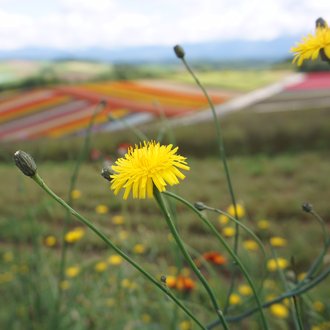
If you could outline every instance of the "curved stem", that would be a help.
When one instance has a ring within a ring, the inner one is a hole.
[[[157,202],[165,217],[166,222],[179,248],[192,269],[196,275],[199,279],[206,290],[211,300],[213,306],[218,316],[220,321],[225,329],[228,329],[228,325],[227,325],[221,310],[218,304],[214,294],[212,290],[207,281],[198,268],[194,262],[190,255],[186,249],[182,240],[173,222],[162,195],[158,190],[159,189],[154,189],[154,196]]]
[[[54,193],[44,182],[40,176],[37,174],[31,178],[49,195],[80,221],[88,227],[110,247],[119,255],[130,264],[151,282],[156,286],[175,302],[201,329],[206,329],[195,317],[190,310],[186,307],[168,290],[161,284],[150,274],[146,271],[140,266],[132,259],[119,248],[107,237],[94,225],[86,218],[81,215],[67,204],[67,203]]]
[[[198,215],[198,216],[211,231],[215,235],[231,256],[238,266],[245,277],[251,288],[254,294],[255,299],[258,306],[257,308],[260,312],[261,318],[263,325],[264,329],[269,329],[265,316],[263,312],[262,305],[257,291],[251,278],[242,262],[235,252],[228,244],[218,232],[217,230],[209,220],[203,216],[203,214],[199,211],[190,203],[176,194],[166,191],[162,194],[164,194],[173,198],[179,201],[189,207],[192,211]]]

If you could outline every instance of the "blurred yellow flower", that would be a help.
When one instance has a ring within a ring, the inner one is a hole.
[[[314,301],[313,304],[313,309],[317,312],[322,313],[325,309],[325,304],[323,302],[319,301]]]
[[[238,203],[237,205],[236,203],[236,210],[238,218],[239,219],[240,219],[245,216],[245,210],[243,206],[243,205]],[[230,205],[227,210],[227,213],[233,217],[235,217],[235,210],[234,205]]]
[[[259,220],[257,224],[258,228],[262,230],[265,230],[269,228],[270,226],[269,221],[264,219],[260,220]]]
[[[277,270],[278,269],[283,269],[287,268],[289,264],[287,260],[283,258],[275,258],[277,259],[271,258],[273,259],[269,259],[267,263],[267,269],[272,272]]]
[[[114,254],[110,256],[109,256],[107,260],[109,264],[114,265],[120,265],[123,261],[122,257],[120,255]]]
[[[289,315],[289,311],[288,309],[285,305],[278,303],[277,303],[270,306],[270,310],[271,314],[278,318],[282,319],[286,319]]]
[[[44,243],[47,247],[54,247],[56,245],[57,241],[56,237],[52,235],[49,235],[45,238]]]
[[[65,241],[68,243],[74,243],[80,240],[85,234],[85,230],[81,227],[76,227],[76,228],[72,230],[67,232],[65,236]]]
[[[241,303],[241,298],[238,294],[234,293],[232,293],[229,298],[229,303],[232,305],[237,305]]]
[[[270,238],[270,244],[274,247],[283,247],[287,245],[287,240],[283,238],[278,236],[275,236]]]
[[[107,269],[108,265],[106,262],[102,261],[101,261],[97,263],[96,263],[94,268],[96,268],[94,269],[98,272],[103,272]]]
[[[179,327],[180,330],[190,330],[192,329],[191,324],[191,322],[187,320],[180,322]]]
[[[219,223],[222,225],[226,225],[229,221],[229,219],[226,215],[220,214],[218,218]]]
[[[80,272],[80,268],[77,266],[72,266],[67,268],[65,274],[66,272],[66,276],[72,278],[76,277]]]
[[[172,149],[174,145],[162,145],[153,141],[145,142],[130,148],[123,158],[119,158],[111,169],[116,173],[111,176],[111,188],[116,196],[122,188],[125,190],[123,199],[127,199],[131,191],[134,198],[145,199],[146,197],[153,198],[153,191],[154,187],[161,192],[165,191],[168,184],[172,186],[179,183],[179,179],[183,180],[185,177],[179,169],[188,171],[190,169],[186,162],[186,158],[176,154],[178,147]]]
[[[3,253],[3,261],[8,263],[13,261],[14,259],[14,255],[12,251],[7,251]]]
[[[176,284],[176,277],[171,275],[170,275],[166,277],[166,285],[171,288],[175,286]]]
[[[116,225],[120,225],[124,223],[124,217],[121,215],[116,215],[112,217],[112,223]]]
[[[232,237],[234,236],[236,232],[234,228],[232,227],[224,227],[222,230],[222,232],[224,236],[230,238],[228,237]]]
[[[252,240],[245,240],[244,242],[243,240],[243,244],[242,242],[244,248],[249,251],[256,251],[260,248],[259,247],[256,241]]]
[[[136,244],[133,248],[133,253],[138,254],[142,254],[144,253],[146,249],[144,245],[142,244]]]
[[[11,282],[14,278],[14,275],[10,272],[3,272],[5,273],[0,273],[0,284],[5,283]]]
[[[106,299],[106,305],[109,307],[113,307],[115,305],[116,301],[114,298],[110,298]]]
[[[118,235],[120,240],[125,240],[127,239],[129,235],[128,231],[122,230],[121,230]]]
[[[70,286],[70,284],[68,280],[65,280],[61,281],[59,285],[61,290],[67,290]]]
[[[303,273],[298,274],[297,278],[299,282],[300,281],[303,281],[305,278],[307,274],[306,272],[301,272]]]
[[[244,285],[240,285],[238,288],[238,292],[243,296],[250,296],[252,293],[253,292],[250,286],[245,284]]]
[[[96,206],[95,210],[97,214],[102,214],[100,215],[107,214],[109,209],[108,206],[107,206],[103,204],[100,204]]]
[[[123,288],[130,289],[135,289],[137,287],[136,283],[126,278],[121,281],[121,285]]]
[[[141,319],[143,323],[148,324],[151,322],[151,316],[148,314],[144,313],[143,315],[142,313]]]
[[[71,191],[71,198],[74,200],[79,199],[81,197],[81,193],[80,190],[76,189],[75,189]]]

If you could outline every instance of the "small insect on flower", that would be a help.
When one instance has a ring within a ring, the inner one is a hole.
[[[143,199],[153,197],[153,191],[154,187],[161,192],[165,191],[167,185],[174,185],[179,183],[178,178],[182,180],[186,177],[181,173],[179,169],[186,170],[190,169],[186,162],[186,158],[176,154],[178,147],[172,149],[174,145],[161,145],[154,141],[146,142],[146,140],[143,144],[137,145],[133,148],[131,147],[123,158],[119,158],[111,168],[115,172],[111,177],[111,188],[114,192],[116,196],[121,189],[125,189],[123,199],[127,199],[131,191],[134,198]]]

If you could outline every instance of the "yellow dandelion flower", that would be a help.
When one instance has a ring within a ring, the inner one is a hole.
[[[244,248],[249,251],[256,251],[260,248],[259,247],[256,241],[252,240],[245,240],[244,242],[243,240],[243,244],[242,242]]]
[[[65,280],[64,280],[60,282],[59,285],[60,289],[63,290],[67,290],[70,286],[70,285],[69,281]]]
[[[8,251],[4,253],[3,256],[3,261],[8,263],[13,261],[14,259],[14,255],[12,251]]]
[[[109,264],[114,265],[120,265],[123,261],[122,257],[119,255],[115,254],[110,256],[109,255],[108,262]]]
[[[82,227],[78,227],[72,230],[67,232],[65,236],[65,241],[68,243],[74,243],[80,240],[85,235],[85,231]]]
[[[129,234],[127,231],[123,230],[121,230],[118,235],[120,240],[126,240],[128,238]]]
[[[238,294],[234,293],[232,293],[229,298],[229,303],[232,305],[237,305],[241,303],[241,298]]]
[[[222,230],[222,232],[224,236],[229,238],[230,237],[234,236],[236,232],[234,228],[232,227],[224,227]]]
[[[275,236],[270,238],[270,244],[274,247],[283,247],[287,245],[287,240],[281,237]]]
[[[72,266],[67,268],[65,274],[66,272],[66,276],[72,278],[76,277],[80,272],[80,268],[77,266]]]
[[[54,247],[56,245],[57,241],[56,237],[52,235],[48,235],[44,240],[44,244],[48,247]]]
[[[147,324],[151,322],[151,316],[148,314],[144,313],[143,315],[142,313],[141,319],[143,323]]]
[[[245,210],[242,204],[236,204],[236,209],[237,215],[239,219],[245,216]],[[233,217],[235,217],[235,210],[234,205],[230,205],[227,210],[228,214],[232,216]]]
[[[108,206],[107,206],[103,204],[100,204],[96,206],[95,210],[97,214],[101,214],[102,215],[108,213]]]
[[[265,230],[269,228],[270,226],[269,221],[264,219],[260,220],[259,220],[257,224],[258,228],[262,230]]]
[[[171,275],[170,275],[166,277],[166,285],[169,287],[174,287],[176,284],[176,277]]]
[[[128,153],[122,158],[118,159],[111,169],[116,173],[111,176],[111,188],[116,196],[121,189],[125,189],[123,198],[127,199],[131,191],[134,198],[144,199],[147,197],[152,199],[154,186],[161,192],[166,190],[167,185],[174,185],[179,183],[178,178],[182,180],[186,177],[181,173],[179,169],[186,170],[190,170],[185,160],[186,158],[176,154],[178,147],[173,149],[171,144],[167,146],[152,141],[150,142],[145,142],[134,148],[129,148]]]
[[[142,244],[136,244],[133,248],[133,253],[138,254],[142,254],[144,253],[146,249],[144,245]]]
[[[271,305],[270,310],[271,314],[278,318],[282,319],[286,319],[289,315],[289,311],[287,307],[285,305],[278,303],[276,304]]]
[[[272,272],[277,270],[278,269],[283,269],[287,268],[289,264],[287,260],[283,258],[275,258],[277,259],[271,258],[273,259],[268,260],[267,265],[267,269]]]
[[[97,263],[96,263],[94,268],[95,270],[95,271],[99,272],[103,272],[107,269],[108,265],[106,262],[102,261],[101,261]]]
[[[310,34],[302,39],[303,40],[294,47],[290,48],[292,53],[293,51],[294,55],[293,63],[297,63],[298,66],[301,66],[304,60],[310,60],[308,59],[315,60],[319,56],[321,51],[323,51],[326,58],[330,60],[330,27],[326,26],[319,26],[316,28],[315,35]]]
[[[313,309],[317,312],[322,313],[325,309],[325,304],[323,302],[319,301],[315,301],[314,303],[313,301]]]
[[[121,215],[116,215],[112,217],[112,223],[116,225],[122,225],[124,222],[124,217]]]
[[[179,327],[180,330],[188,330],[192,329],[191,324],[191,322],[187,320],[180,322]]]
[[[81,196],[81,191],[77,189],[75,189],[71,191],[71,198],[75,200],[80,198]]]
[[[222,225],[226,225],[229,221],[229,219],[226,215],[220,214],[218,218],[219,223]]]
[[[238,292],[243,296],[250,296],[252,294],[252,290],[250,286],[245,284],[244,285],[240,285],[238,288]]]

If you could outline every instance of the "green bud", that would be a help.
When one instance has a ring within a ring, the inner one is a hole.
[[[206,207],[204,203],[200,202],[195,202],[194,205],[197,210],[202,211],[206,209]]]
[[[19,150],[15,152],[14,156],[14,160],[17,167],[27,176],[32,177],[36,174],[37,170],[37,167],[35,162],[33,158],[27,153]]]
[[[183,59],[185,55],[185,51],[184,50],[180,45],[176,45],[175,47],[174,45],[174,51],[177,57],[181,59]]]
[[[305,201],[302,205],[302,208],[305,212],[310,213],[313,209],[312,205],[310,203],[306,202]]]

